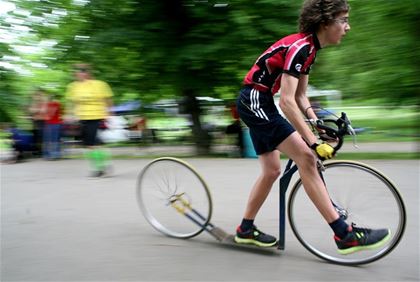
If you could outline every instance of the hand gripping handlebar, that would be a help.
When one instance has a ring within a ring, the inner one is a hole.
[[[338,140],[337,144],[333,148],[335,153],[341,148],[344,140],[344,135],[355,135],[355,131],[351,126],[351,122],[347,117],[346,113],[342,112],[340,117],[336,119],[332,119],[316,120],[314,126],[325,131],[325,134],[334,139]],[[327,125],[328,124],[334,124],[334,127]]]

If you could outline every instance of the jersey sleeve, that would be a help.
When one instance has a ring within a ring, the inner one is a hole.
[[[308,74],[310,69],[308,68],[304,70],[303,69],[307,60],[308,60],[309,54],[309,45],[305,45],[300,48],[292,47],[286,54],[285,63],[284,67],[283,72],[293,76],[297,78],[299,78],[301,74]]]

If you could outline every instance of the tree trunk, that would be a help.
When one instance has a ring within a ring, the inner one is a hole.
[[[199,155],[208,155],[211,151],[211,136],[208,130],[202,127],[201,118],[202,110],[198,100],[196,98],[195,91],[191,89],[186,89],[183,91],[184,99],[182,104],[183,108],[183,112],[191,116],[190,118],[192,130],[193,140],[196,145],[196,153]]]

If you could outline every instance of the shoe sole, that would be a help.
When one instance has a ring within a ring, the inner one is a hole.
[[[265,243],[257,241],[253,239],[247,239],[241,238],[237,236],[235,236],[234,239],[235,243],[242,244],[250,244],[255,245],[259,247],[272,247],[276,245],[277,243],[277,241],[270,243]]]
[[[352,253],[364,250],[370,250],[378,248],[382,246],[390,239],[391,235],[391,232],[388,228],[388,235],[386,236],[381,240],[376,243],[371,245],[361,246],[357,246],[342,250],[338,249],[338,253],[345,255],[352,254]]]

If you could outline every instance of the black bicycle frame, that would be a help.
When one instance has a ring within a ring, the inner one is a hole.
[[[290,158],[287,163],[283,173],[279,181],[279,237],[278,242],[277,249],[281,250],[285,250],[285,241],[286,219],[286,193],[290,183],[292,177],[298,170],[297,165]],[[204,230],[208,232],[215,237],[220,241],[223,241],[228,234],[224,231],[210,223],[204,224],[206,218],[199,212],[190,206],[188,202],[187,203],[180,198],[174,201],[175,202],[179,201],[183,206],[192,212],[192,214],[188,213],[183,209],[177,209],[177,211],[181,213],[192,221],[199,226],[203,227]],[[331,200],[332,203],[338,212],[343,209],[338,206]],[[320,176],[323,182],[325,183],[321,170],[320,171]]]
[[[278,249],[283,250],[285,249],[286,212],[286,192],[289,186],[292,177],[298,169],[297,165],[293,161],[292,159],[289,159],[279,182],[279,232]],[[316,126],[321,129],[325,130],[328,135],[333,138],[338,138],[338,143],[334,148],[335,153],[339,149],[340,149],[343,143],[343,137],[347,134],[350,123],[345,113],[342,111],[341,118],[334,120],[323,120],[327,122],[333,122],[338,126],[338,130],[318,122]],[[183,205],[192,211],[199,219],[199,221],[191,215],[185,212],[181,212],[195,223],[200,226],[205,230],[209,232],[219,240],[221,241],[224,239],[211,230],[216,230],[222,231],[220,228],[216,228],[213,224],[209,223],[205,225],[200,222],[201,219],[205,221],[205,217],[201,215],[198,211],[192,208],[181,201]],[[347,211],[336,204],[331,200],[332,204],[340,216],[345,220],[347,217]],[[319,167],[319,174],[325,185],[325,181],[322,172],[322,163]],[[222,234],[223,236],[229,234],[223,231]]]
[[[279,182],[280,189],[279,198],[279,232],[278,249],[283,250],[285,249],[285,241],[286,219],[286,192],[290,183],[291,179],[293,175],[298,169],[296,164],[294,164],[293,160],[289,159],[282,175]],[[205,221],[205,217],[196,210],[190,206],[186,205],[184,201],[180,201],[182,205],[190,210],[194,214],[189,214],[186,212],[180,212],[196,224],[204,228],[204,230],[209,232],[219,240],[221,241],[224,238],[220,238],[216,235],[211,231],[216,228],[213,224],[209,223],[206,225],[199,221]],[[195,219],[192,215],[199,217]]]

